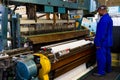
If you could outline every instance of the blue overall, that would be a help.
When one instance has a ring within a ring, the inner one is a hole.
[[[97,25],[96,36],[95,35],[94,43],[96,47],[100,47],[101,48],[97,48],[96,51],[96,58],[97,62],[98,74],[104,75],[106,72],[111,72],[111,53],[110,48],[113,44],[112,32],[113,22],[110,16],[108,15],[110,14],[104,14],[101,18]]]

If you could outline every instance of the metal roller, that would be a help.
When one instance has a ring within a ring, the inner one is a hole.
[[[83,46],[91,43],[91,41],[87,41],[83,39],[84,40],[74,40],[74,41],[62,44],[51,46],[52,45],[48,46],[42,47],[43,49],[46,48],[50,48],[51,49],[51,53],[56,54],[56,53],[60,53],[62,56],[65,52],[66,55],[66,50],[68,54],[69,50],[71,50],[78,47],[82,47]],[[62,53],[63,53],[63,54],[62,55]]]

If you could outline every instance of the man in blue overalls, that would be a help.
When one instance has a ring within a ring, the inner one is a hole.
[[[96,76],[101,76],[105,75],[105,74],[110,72],[112,71],[111,66],[111,53],[110,48],[113,44],[112,36],[112,32],[113,22],[111,18],[107,12],[107,7],[104,5],[103,5],[99,7],[97,11],[98,11],[98,12],[101,17],[97,25],[96,35],[94,41],[94,43],[96,47],[96,52],[97,68],[98,69],[97,73],[92,74]]]

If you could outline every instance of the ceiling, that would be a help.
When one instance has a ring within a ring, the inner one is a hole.
[[[120,0],[98,0],[101,5],[114,6],[120,6]]]

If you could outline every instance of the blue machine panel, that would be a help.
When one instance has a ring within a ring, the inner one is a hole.
[[[65,13],[66,11],[66,9],[61,7],[59,7],[58,10],[59,13]]]
[[[4,7],[6,6],[0,5],[0,51],[5,50],[7,47],[7,31],[8,17],[8,8]]]
[[[44,6],[44,11],[47,12],[54,12],[53,7],[51,6]]]
[[[92,0],[78,0],[78,6],[79,4],[78,9],[80,9],[89,10],[90,8],[90,1]]]

